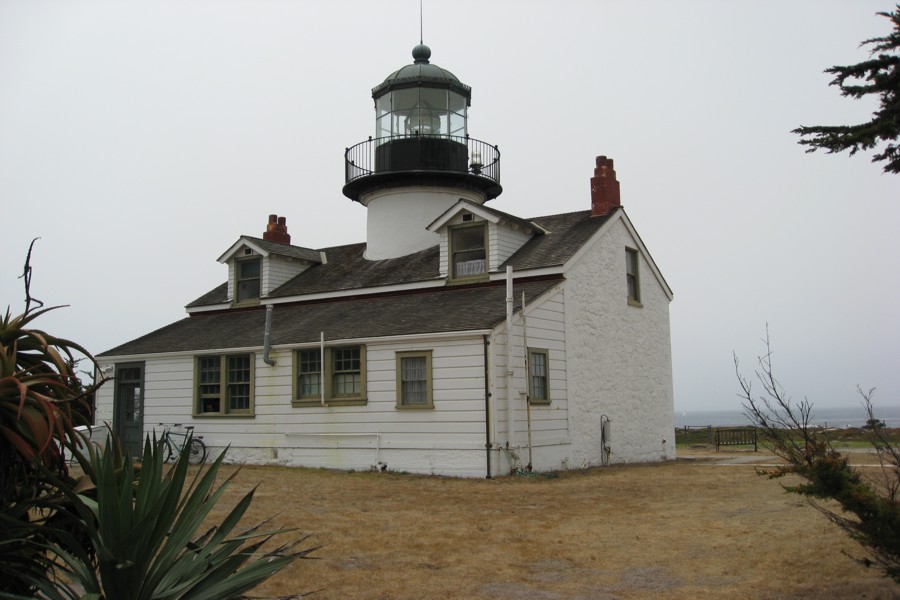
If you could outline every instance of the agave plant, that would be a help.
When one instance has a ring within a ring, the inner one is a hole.
[[[212,463],[190,474],[187,452],[181,455],[173,466],[166,466],[164,442],[147,438],[137,471],[133,461],[114,451],[111,439],[103,452],[88,448],[96,488],[89,494],[71,492],[69,496],[84,522],[91,549],[58,547],[54,549],[66,579],[78,585],[65,588],[82,590],[79,597],[94,600],[127,598],[133,600],[215,600],[244,598],[243,594],[299,558],[307,556],[317,548],[299,548],[307,538],[302,537],[286,544],[267,547],[273,537],[293,530],[263,531],[268,520],[242,531],[236,530],[253,499],[255,488],[242,497],[220,524],[203,529],[211,510],[221,499],[237,472],[216,486],[217,476],[227,450]],[[91,560],[92,555],[96,557],[95,568],[84,568]]]

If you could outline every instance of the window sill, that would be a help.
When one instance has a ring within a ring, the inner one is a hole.
[[[551,400],[529,400],[529,404],[533,406],[547,406],[551,405]]]
[[[355,406],[362,406],[367,404],[367,398],[326,398],[323,405],[321,398],[313,399],[295,399],[290,402],[293,408],[316,407]]]
[[[643,304],[640,302],[629,297],[628,301],[628,305],[631,306],[639,308],[643,308]]]
[[[420,404],[412,405],[396,404],[396,409],[401,410],[434,410],[434,403],[429,404]]]
[[[191,417],[203,419],[212,418],[225,418],[229,419],[242,418],[256,418],[254,413],[208,413],[193,413]]]

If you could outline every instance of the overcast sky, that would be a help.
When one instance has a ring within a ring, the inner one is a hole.
[[[424,1],[424,40],[432,49],[432,62],[450,70],[473,89],[469,135],[500,146],[504,193],[489,205],[524,218],[587,209],[595,155],[614,158],[624,206],[675,293],[671,321],[676,410],[739,409],[732,351],[752,371],[768,323],[781,380],[793,397],[822,406],[857,405],[856,385],[877,387],[876,404],[900,406],[900,175],[887,175],[865,155],[805,154],[791,128],[866,121],[877,104],[842,98],[823,69],[866,59],[860,40],[889,33],[889,21],[874,13],[893,9],[893,2],[864,0],[756,1]],[[417,0],[303,2],[246,0],[128,2],[0,0],[0,202],[2,206],[0,301],[16,313],[24,308],[21,270],[30,239],[39,237],[32,260],[32,294],[49,305],[70,305],[39,320],[40,327],[100,352],[184,317],[184,305],[226,280],[227,269],[215,261],[241,234],[261,236],[270,213],[286,216],[293,244],[314,248],[365,241],[365,208],[343,197],[343,150],[375,133],[371,88],[411,60],[410,51],[420,38]]]

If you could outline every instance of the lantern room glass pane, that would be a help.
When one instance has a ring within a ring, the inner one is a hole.
[[[466,123],[464,115],[460,115],[456,113],[450,113],[449,118],[449,122],[448,133],[452,136],[464,137],[466,134]]]

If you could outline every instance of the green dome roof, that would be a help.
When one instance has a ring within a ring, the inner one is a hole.
[[[392,73],[380,84],[371,90],[374,99],[393,89],[399,89],[423,85],[427,87],[449,88],[466,97],[468,104],[471,100],[471,88],[461,82],[454,74],[449,71],[429,62],[431,51],[427,45],[421,44],[414,47],[412,54],[414,60],[413,64],[407,65]]]

